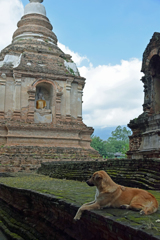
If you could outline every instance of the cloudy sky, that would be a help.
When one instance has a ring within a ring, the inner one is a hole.
[[[160,0],[72,0],[44,0],[43,4],[46,8],[47,16],[50,20],[53,26],[53,30],[58,38],[60,47],[63,51],[72,55],[74,60],[79,68],[81,75],[86,78],[86,83],[83,96],[83,119],[86,124],[95,128],[101,128],[122,125],[127,125],[128,122],[142,113],[143,95],[143,85],[140,80],[142,76],[141,67],[142,55],[154,32],[160,31],[159,15],[160,7]],[[11,43],[13,33],[16,29],[16,24],[23,14],[24,6],[29,3],[29,0],[0,0],[0,50]]]

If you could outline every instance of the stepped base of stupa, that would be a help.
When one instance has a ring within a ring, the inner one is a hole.
[[[91,139],[90,136],[93,132],[93,128],[87,126],[82,122],[75,121],[75,122],[71,121],[67,121],[59,120],[56,124],[50,123],[52,124],[32,123],[27,123],[19,121],[7,121],[3,120],[5,121],[1,121],[0,128],[0,146],[38,146],[45,147],[43,146],[52,147],[61,147],[92,149],[90,146]]]
[[[91,139],[90,136],[93,132],[93,128],[87,127],[83,122],[73,121],[68,121],[60,120],[55,124],[46,124],[28,123],[20,121],[13,121],[1,120],[0,125],[0,172],[11,172],[26,171],[28,172],[37,170],[43,162],[62,161],[85,161],[96,160],[100,157],[99,153],[92,148],[90,146]]]
[[[36,171],[41,165],[41,163],[48,162],[64,162],[71,161],[75,162],[82,161],[96,161],[101,158],[100,157],[98,152],[93,149],[73,148],[69,147],[63,148],[65,147],[50,147],[30,146],[1,146],[0,149],[0,173],[9,172],[7,173],[18,172],[24,172],[22,171],[29,172]]]

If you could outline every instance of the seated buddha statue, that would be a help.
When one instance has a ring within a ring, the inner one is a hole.
[[[36,108],[39,109],[43,109],[47,107],[46,101],[42,99],[43,95],[42,93],[39,93],[39,100],[36,101]]]

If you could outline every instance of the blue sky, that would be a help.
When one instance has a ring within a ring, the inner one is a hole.
[[[86,83],[83,96],[83,120],[88,126],[92,126],[97,129],[99,128],[112,127],[120,125],[127,125],[131,119],[136,118],[143,112],[142,107],[144,95],[143,92],[143,85],[140,81],[142,75],[141,71],[142,55],[154,32],[160,31],[160,23],[159,19],[160,5],[160,0],[83,0],[79,1],[73,0],[44,0],[43,4],[46,8],[47,16],[53,26],[53,32],[57,35],[59,42],[59,46],[64,52],[72,55],[74,60],[77,65],[82,76],[86,78]],[[17,24],[23,14],[24,6],[29,3],[29,0],[0,0],[0,30],[1,34],[0,41],[0,50],[10,43]]]
[[[110,63],[111,65],[119,63],[121,59],[127,60],[134,57],[141,59],[144,50],[154,32],[160,30],[159,16],[160,6],[160,0],[104,0],[83,0],[79,1],[73,0],[60,0],[56,1],[52,0],[44,0],[43,4],[46,7],[47,15],[51,22],[54,28],[54,31],[58,37],[59,41],[67,46],[74,51],[78,52],[81,55],[86,55],[95,66]],[[28,4],[28,0],[21,0],[24,5]]]

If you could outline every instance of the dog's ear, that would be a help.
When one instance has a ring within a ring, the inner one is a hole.
[[[101,179],[102,178],[101,174],[97,173],[94,175],[94,179],[97,180]]]

